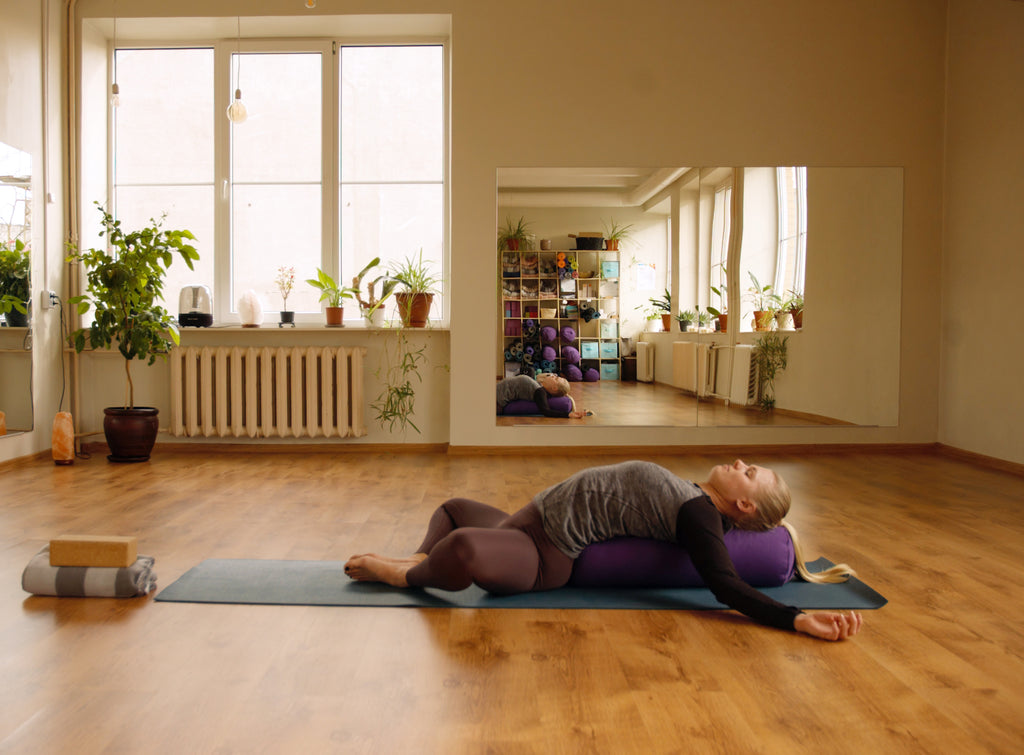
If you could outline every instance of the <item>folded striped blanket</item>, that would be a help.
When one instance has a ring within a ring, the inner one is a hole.
[[[153,571],[154,558],[147,556],[139,556],[133,565],[126,567],[97,567],[51,566],[49,560],[49,543],[30,560],[22,575],[22,586],[25,591],[36,595],[64,597],[109,597],[126,598],[146,595],[156,587],[156,575]]]

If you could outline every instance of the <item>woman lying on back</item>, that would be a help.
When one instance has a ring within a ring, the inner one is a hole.
[[[858,612],[820,612],[809,614],[777,602],[747,584],[737,574],[722,536],[730,529],[767,530],[779,525],[790,508],[791,496],[785,482],[771,470],[737,461],[712,468],[707,481],[697,485],[651,462],[635,461],[586,469],[539,493],[530,503],[512,515],[482,503],[456,497],[444,503],[432,515],[425,538],[411,558],[389,558],[370,553],[351,557],[344,568],[350,578],[361,581],[378,581],[399,587],[430,587],[456,591],[475,584],[496,595],[555,589],[568,583],[574,561],[588,545],[623,535],[674,542],[686,549],[705,584],[721,602],[768,626],[795,630],[826,640],[842,640],[858,633],[863,620]],[[843,564],[820,573],[807,572],[794,530],[786,525],[793,537],[798,570],[803,578],[815,582],[841,582],[853,573]]]

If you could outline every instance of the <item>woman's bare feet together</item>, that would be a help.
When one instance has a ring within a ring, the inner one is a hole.
[[[416,554],[412,557],[400,559],[380,556],[376,554],[366,554],[351,557],[346,563],[344,569],[347,576],[356,581],[382,582],[395,587],[409,587],[405,575],[408,570],[426,558],[425,554]]]

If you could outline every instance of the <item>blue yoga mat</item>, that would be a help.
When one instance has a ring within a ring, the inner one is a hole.
[[[191,569],[157,595],[156,600],[168,602],[332,606],[535,609],[715,610],[726,608],[705,588],[586,588],[566,587],[550,591],[507,596],[494,596],[475,586],[458,592],[429,589],[402,589],[376,583],[353,582],[344,574],[342,561],[255,560],[247,559],[209,559]],[[805,609],[878,609],[887,603],[886,599],[860,580],[852,579],[844,583],[822,585],[795,580],[779,587],[762,588],[763,593],[782,603]],[[807,565],[811,571],[827,568],[833,564],[823,558]]]

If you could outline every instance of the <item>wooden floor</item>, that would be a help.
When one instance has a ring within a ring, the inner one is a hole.
[[[498,426],[507,426],[560,423],[574,425],[603,426],[672,426],[677,427],[710,426],[806,426],[843,424],[838,420],[778,410],[766,413],[755,407],[730,406],[717,399],[699,399],[667,384],[632,381],[571,382],[571,394],[577,408],[593,411],[593,415],[577,420],[553,419],[540,416],[498,416],[496,422]]]
[[[355,551],[407,552],[417,544],[429,512],[448,495],[469,495],[512,511],[539,489],[588,464],[586,458],[551,455],[462,456],[367,453],[257,455],[159,452],[149,464],[111,465],[99,456],[62,469],[42,460],[0,466],[0,565],[0,752],[9,753],[892,753],[1019,753],[1024,730],[1024,479],[932,454],[852,453],[803,457],[785,453],[756,459],[786,476],[798,502],[790,518],[802,533],[809,555],[850,561],[891,603],[870,614],[858,638],[837,645],[759,626],[729,612],[470,610],[193,605],[134,600],[40,598],[20,591],[20,571],[42,544],[60,533],[136,534],[143,552],[154,556],[162,587],[205,558],[343,559]],[[646,457],[698,481],[722,456],[654,455]]]

